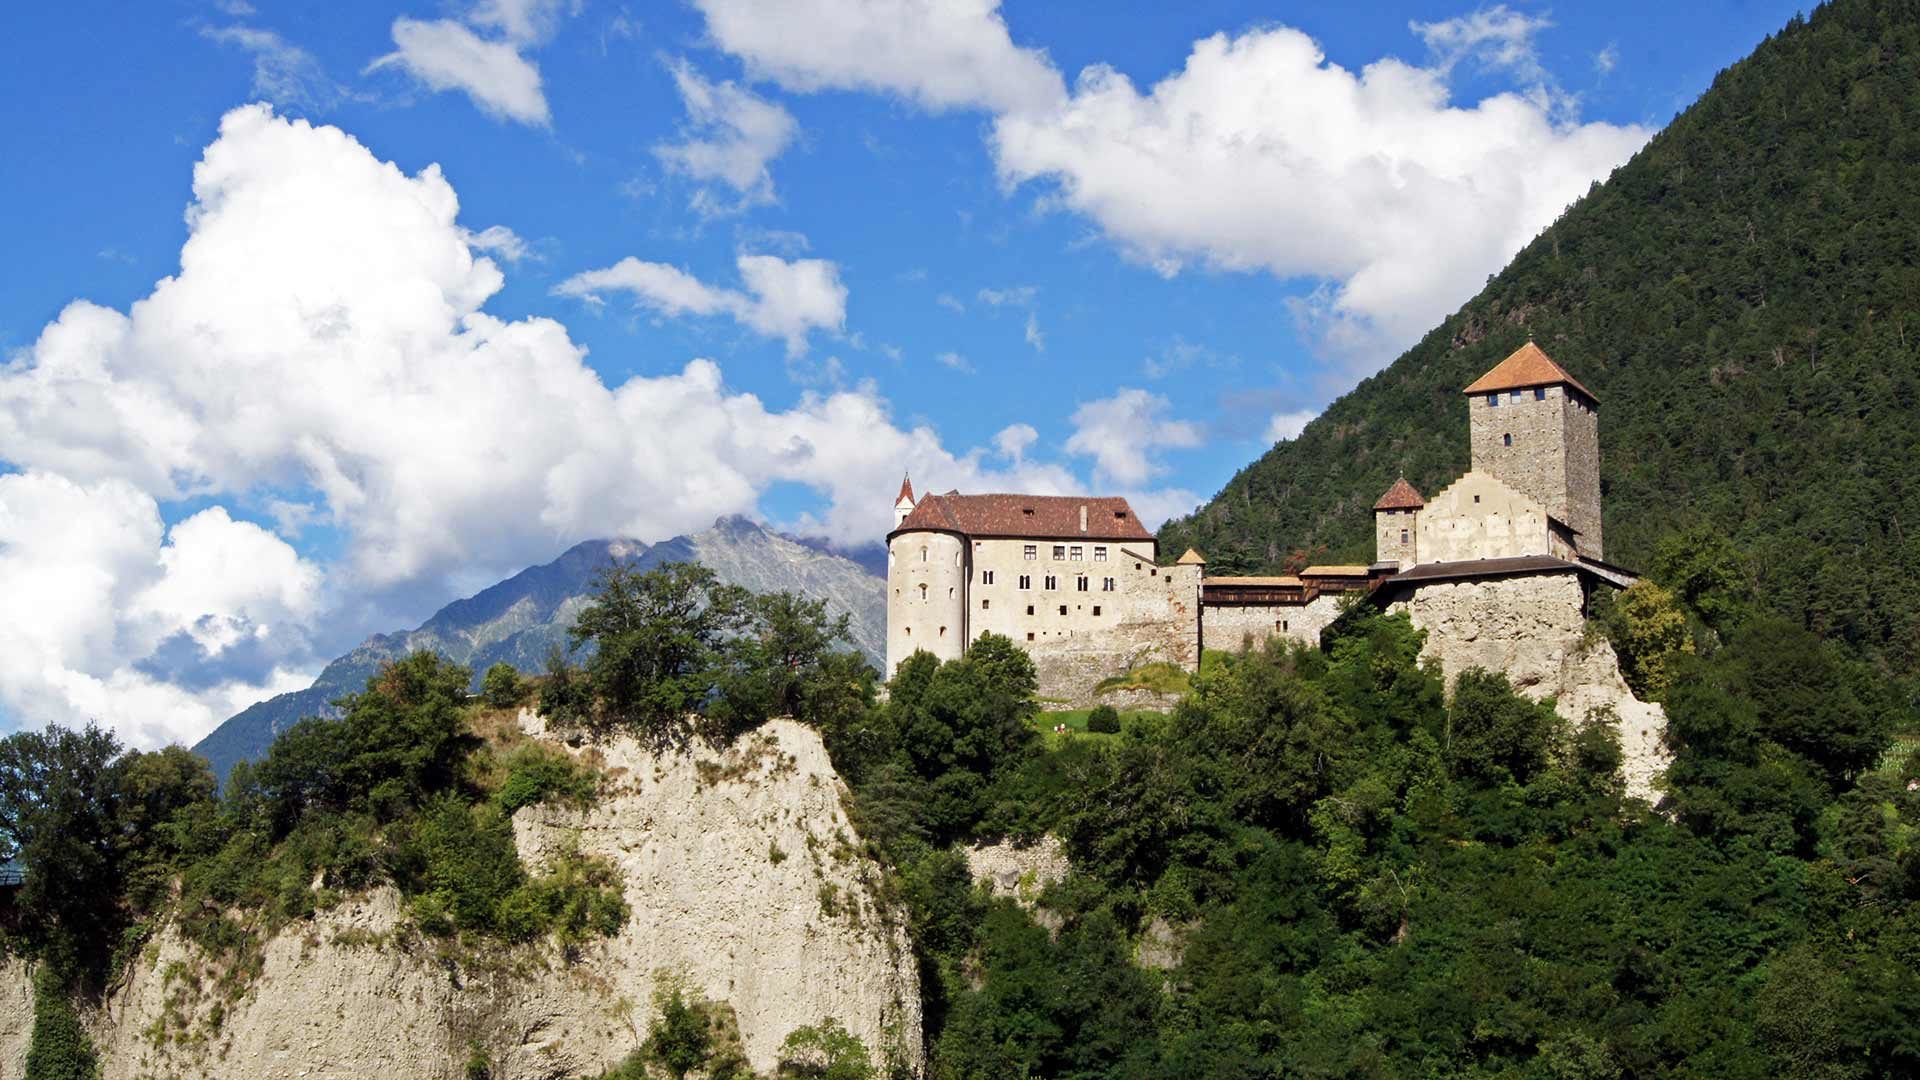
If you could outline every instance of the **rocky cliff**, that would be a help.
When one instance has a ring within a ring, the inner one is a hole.
[[[446,605],[415,630],[375,635],[327,665],[311,687],[260,702],[235,715],[195,746],[223,779],[235,762],[261,756],[278,733],[303,717],[334,714],[330,702],[345,694],[359,692],[382,664],[425,648],[472,669],[476,683],[489,665],[502,660],[530,673],[542,670],[551,647],[566,644],[568,631],[588,599],[595,576],[610,563],[620,560],[646,569],[671,562],[696,562],[713,570],[721,581],[760,592],[789,591],[826,602],[830,614],[849,614],[851,642],[877,666],[884,657],[885,627],[884,580],[873,572],[868,553],[840,554],[817,543],[785,537],[738,515],[718,519],[711,529],[649,545],[629,538],[580,542],[552,562],[525,570],[474,595]]]
[[[170,926],[155,936],[91,1020],[106,1080],[160,1076],[217,1080],[370,1077],[457,1078],[476,1050],[488,1059],[494,1080],[550,1080],[599,1072],[640,1046],[651,1019],[653,992],[666,977],[734,1010],[746,1053],[757,1070],[772,1070],[779,1045],[791,1030],[834,1016],[879,1055],[887,1046],[920,1061],[920,992],[901,912],[882,900],[878,867],[860,853],[843,806],[844,790],[816,733],[791,721],[773,721],[725,751],[652,754],[626,739],[571,752],[597,755],[609,778],[608,790],[591,811],[528,806],[513,821],[522,859],[535,867],[568,846],[612,862],[621,872],[631,917],[619,933],[564,955],[553,945],[462,949],[417,934],[390,888],[358,894],[266,941],[257,972],[229,993],[214,965]],[[32,1010],[28,971],[0,966],[0,1078],[20,1076]],[[531,735],[546,737],[539,720],[528,712],[520,720]]]

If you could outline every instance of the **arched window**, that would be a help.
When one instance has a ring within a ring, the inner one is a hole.
[[[920,549],[921,558],[923,563],[928,561],[928,548],[924,546]]]
[[[927,598],[927,591],[928,587],[926,583],[922,583],[918,586],[920,594],[920,600],[924,602]]]

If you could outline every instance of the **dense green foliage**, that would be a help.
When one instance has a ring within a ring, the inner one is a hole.
[[[592,642],[594,653],[579,670],[558,653],[550,660],[548,681],[541,694],[539,711],[561,723],[631,733],[656,746],[679,746],[697,734],[722,741],[778,715],[803,716],[820,723],[861,709],[873,691],[871,669],[857,653],[847,650],[849,616],[829,617],[824,602],[787,593],[758,594],[719,582],[713,571],[693,563],[671,563],[644,571],[621,563],[610,566],[597,578],[595,600],[581,612],[569,636],[575,649]]]
[[[42,968],[35,979],[33,1026],[24,1067],[26,1076],[32,1080],[94,1080],[98,1075],[98,1064],[90,1039],[79,1021],[68,995],[69,990],[50,965]]]
[[[1403,618],[1355,610],[1336,628],[1325,651],[1276,645],[1215,665],[1171,716],[1135,718],[1119,738],[1005,743],[985,774],[917,716],[978,661],[910,661],[867,733],[898,757],[861,757],[856,792],[864,828],[894,860],[924,969],[933,1075],[941,1080],[1008,1077],[1527,1076],[1884,1076],[1920,1071],[1920,792],[1920,754],[1878,765],[1891,727],[1914,719],[1865,663],[1758,609],[1753,596],[1713,586],[1680,609],[1683,625],[1705,627],[1699,654],[1674,653],[1668,699],[1676,758],[1662,814],[1620,793],[1618,739],[1603,716],[1577,725],[1514,693],[1501,676],[1469,671],[1446,698],[1437,672],[1417,664],[1421,635]],[[976,892],[950,837],[1049,830],[1066,839],[1075,874],[1042,898],[1061,928],[1052,934],[1014,905]],[[1011,698],[976,714],[967,731],[991,731],[1023,715]],[[934,798],[957,773],[967,813]]]
[[[1710,91],[1525,249],[1474,298],[1399,359],[1334,403],[1302,432],[1243,469],[1200,511],[1161,528],[1161,550],[1201,549],[1212,572],[1276,572],[1297,550],[1331,562],[1371,558],[1371,503],[1401,474],[1431,495],[1466,469],[1469,445],[1463,387],[1531,337],[1599,396],[1608,559],[1646,568],[1667,531],[1697,525],[1748,554],[1738,565],[1774,613],[1908,673],[1920,658],[1920,528],[1914,461],[1920,458],[1920,5],[1910,0],[1835,0],[1792,24],[1719,76]]]
[[[536,875],[520,863],[508,819],[515,809],[548,799],[582,804],[594,798],[595,777],[561,753],[530,746],[495,747],[473,734],[467,671],[423,651],[384,668],[360,694],[344,699],[339,720],[306,720],[283,733],[262,762],[238,766],[220,795],[204,761],[175,746],[153,753],[123,752],[112,736],[98,730],[25,732],[0,740],[0,839],[29,863],[28,884],[18,899],[19,927],[8,945],[41,960],[70,989],[97,993],[112,967],[158,918],[177,915],[186,931],[223,964],[216,981],[235,991],[250,977],[262,933],[331,904],[345,891],[391,882],[408,898],[421,931],[523,942],[551,934],[564,945],[616,931],[627,915],[609,866],[565,855]]]

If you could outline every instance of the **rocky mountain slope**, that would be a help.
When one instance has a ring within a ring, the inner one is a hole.
[[[194,747],[223,778],[235,763],[262,755],[278,732],[307,716],[333,714],[329,702],[360,689],[381,664],[425,648],[471,668],[477,681],[489,665],[503,660],[528,673],[541,670],[553,645],[565,645],[568,629],[587,598],[595,575],[613,560],[629,561],[645,569],[670,562],[697,562],[715,571],[722,581],[762,592],[789,591],[825,601],[831,613],[850,615],[853,644],[877,665],[883,661],[885,644],[884,580],[872,573],[866,552],[849,558],[824,547],[771,532],[742,516],[721,517],[711,529],[650,545],[626,538],[580,542],[550,563],[529,568],[470,597],[448,604],[415,630],[376,635],[327,665],[311,687],[263,701],[233,716]]]
[[[1401,474],[1429,493],[1466,469],[1469,448],[1463,387],[1530,337],[1599,396],[1608,559],[1645,569],[1663,538],[1683,529],[1722,539],[1751,556],[1748,571],[1775,611],[1900,671],[1920,658],[1920,536],[1905,534],[1906,522],[1920,523],[1920,488],[1911,465],[1920,455],[1920,9],[1908,0],[1835,0],[1783,29],[1717,78],[1709,91],[1613,176],[1568,210],[1472,299],[1394,363],[1330,405],[1316,421],[1242,470],[1203,509],[1161,528],[1161,550],[1201,549],[1212,572],[1274,572],[1296,552],[1326,563],[1370,558],[1371,503]]]
[[[215,967],[173,927],[161,928],[89,1021],[105,1080],[160,1076],[216,1080],[371,1077],[459,1078],[476,1050],[489,1062],[492,1080],[531,1080],[596,1074],[639,1047],[652,1017],[653,992],[663,978],[678,977],[689,991],[732,1006],[746,1054],[758,1071],[771,1072],[780,1043],[795,1028],[835,1017],[879,1056],[890,1046],[912,1063],[921,1060],[920,987],[901,912],[881,897],[878,866],[860,853],[843,805],[844,789],[816,732],[792,721],[773,721],[727,750],[654,755],[627,738],[573,752],[597,755],[613,786],[590,811],[526,806],[513,819],[516,846],[531,866],[568,846],[617,866],[631,916],[617,936],[582,945],[570,959],[549,945],[497,947],[469,954],[439,946],[410,929],[397,893],[385,887],[351,897],[266,941],[260,968],[236,993],[222,991]],[[0,965],[0,1078],[22,1075],[32,998],[25,964]],[[543,737],[538,717],[522,713],[523,729]]]

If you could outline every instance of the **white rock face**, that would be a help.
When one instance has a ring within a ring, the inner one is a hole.
[[[24,1062],[29,1046],[33,1016],[32,968],[28,965],[14,958],[0,958],[0,1080],[7,1080],[24,1075]]]
[[[526,807],[513,822],[522,859],[536,868],[565,844],[611,861],[622,873],[632,917],[617,936],[586,945],[570,964],[550,945],[491,950],[482,957],[440,958],[438,944],[409,931],[397,893],[378,889],[288,928],[265,945],[262,969],[236,1001],[221,1004],[203,957],[170,927],[156,937],[93,1023],[105,1080],[160,1076],[211,1080],[462,1077],[470,1050],[481,1047],[499,1080],[549,1080],[598,1072],[639,1047],[650,1021],[652,995],[661,973],[677,973],[694,990],[734,1006],[746,1051],[756,1069],[771,1071],[778,1046],[792,1029],[835,1016],[879,1055],[889,1043],[921,1061],[919,987],[901,913],[877,899],[878,867],[860,854],[842,805],[843,789],[815,732],[791,721],[773,721],[722,755],[707,750],[656,757],[627,739],[597,747],[613,777],[611,790],[591,812]],[[0,1078],[19,1076],[31,1017],[30,980],[18,965],[0,968]],[[528,712],[522,726],[540,736],[540,722]]]
[[[994,895],[1012,898],[1024,907],[1031,909],[1036,899],[1047,887],[1064,879],[1071,869],[1063,842],[1049,833],[1024,848],[1008,841],[971,846],[966,852],[970,874],[976,882],[987,886]]]
[[[1425,584],[1394,608],[1407,610],[1414,624],[1428,633],[1422,656],[1439,659],[1449,685],[1459,672],[1475,667],[1506,674],[1516,690],[1536,699],[1555,698],[1558,713],[1573,723],[1582,723],[1596,710],[1613,710],[1624,756],[1622,772],[1628,794],[1653,801],[1658,796],[1652,782],[1671,760],[1664,746],[1665,715],[1659,704],[1637,700],[1619,672],[1618,658],[1607,641],[1586,641],[1581,591],[1576,575],[1570,573]]]

